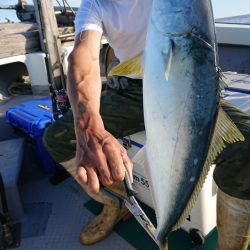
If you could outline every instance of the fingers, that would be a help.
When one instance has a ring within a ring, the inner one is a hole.
[[[102,145],[101,145],[95,141],[92,141],[90,145],[90,146],[92,150],[93,157],[92,158],[92,164],[94,164],[99,175],[99,177],[101,181],[104,186],[109,186],[113,184],[113,180],[108,164],[106,156],[102,149]]]
[[[114,180],[111,173],[108,165],[107,160],[103,152],[97,152],[96,157],[96,164],[99,175],[99,177],[101,181],[104,186],[111,186],[113,184]]]
[[[86,170],[82,161],[81,161],[83,157],[83,152],[77,144],[76,157],[76,179],[80,185],[81,184],[86,185],[87,183],[87,174]]]
[[[78,168],[77,171],[76,179],[80,185],[87,185],[88,187],[89,192],[93,193],[94,194],[98,193],[100,189],[100,186],[98,176],[94,168],[90,167],[84,167],[82,166]]]
[[[98,176],[94,168],[88,168],[86,169],[87,173],[87,177],[88,177],[87,183],[89,191],[94,194],[98,193],[100,190],[100,184]]]
[[[76,178],[77,182],[81,185],[86,185],[87,183],[87,173],[84,167],[78,167],[76,173],[77,171],[76,176]]]
[[[113,140],[113,143],[106,143],[103,147],[103,151],[106,157],[109,167],[110,171],[114,181],[121,181],[124,179],[125,175],[125,167],[123,163],[123,160],[121,156],[120,149],[120,144],[117,145]]]
[[[123,163],[125,167],[131,182],[132,184],[133,182],[133,174],[132,169],[133,171],[133,166],[132,162],[128,156],[126,151],[122,146],[121,150],[121,154],[123,161]]]

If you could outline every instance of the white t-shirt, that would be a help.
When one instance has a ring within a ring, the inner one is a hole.
[[[122,62],[135,56],[143,52],[145,44],[146,34],[149,15],[151,8],[152,0],[82,0],[80,8],[78,10],[75,20],[76,35],[85,30],[97,30],[104,35],[113,49],[117,58]]]

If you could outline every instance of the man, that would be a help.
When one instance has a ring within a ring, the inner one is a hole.
[[[101,193],[97,194],[100,188],[100,182],[106,186],[110,186],[115,182],[123,181],[126,168],[132,180],[132,165],[124,149],[115,138],[127,135],[144,130],[142,95],[142,79],[128,79],[128,86],[120,86],[108,87],[105,95],[100,98],[102,86],[100,75],[99,54],[102,34],[105,34],[110,44],[114,49],[116,56],[121,62],[143,51],[147,26],[146,25],[151,6],[151,0],[136,0],[117,1],[107,0],[102,1],[84,0],[78,12],[75,22],[76,32],[75,47],[69,58],[68,81],[67,88],[74,117],[74,126],[72,112],[67,113],[64,117],[49,127],[44,136],[44,143],[50,153],[56,161],[61,163],[79,182],[90,196],[104,204],[103,212],[93,220],[81,233],[80,239],[83,244],[92,244],[102,239],[108,235],[119,220],[127,216],[128,210]],[[119,193],[124,193],[122,183],[111,186],[113,190]],[[53,144],[56,140],[58,147]]]
[[[99,215],[82,230],[80,239],[83,244],[92,244],[105,238],[112,230],[115,224],[121,219],[127,216],[127,208],[119,206],[118,202],[112,200],[100,192],[100,183],[114,191],[123,194],[124,190],[121,182],[124,178],[125,170],[127,170],[132,180],[132,165],[124,149],[115,138],[135,133],[144,129],[142,94],[142,79],[125,78],[125,81],[118,81],[118,84],[109,85],[105,94],[101,96],[102,85],[100,76],[99,55],[101,36],[104,34],[120,62],[122,62],[143,52],[145,41],[147,26],[152,0],[83,0],[75,21],[76,31],[75,47],[69,58],[68,81],[67,87],[74,118],[70,111],[61,119],[48,128],[44,137],[44,144],[55,160],[61,163],[93,198],[103,203],[104,207],[102,213]],[[249,134],[250,124],[248,123],[245,134]],[[250,193],[243,197],[250,199]],[[57,141],[57,148],[52,142]],[[229,249],[221,246],[220,250]],[[246,213],[250,214],[249,208]],[[219,173],[217,179],[221,178]],[[231,248],[235,249],[245,249],[243,248]],[[246,232],[243,238],[246,239]]]

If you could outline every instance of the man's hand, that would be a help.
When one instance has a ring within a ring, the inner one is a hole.
[[[133,179],[132,174],[132,164],[128,156],[126,151],[116,138],[115,138],[104,128],[103,123],[100,117],[92,117],[88,120],[88,124],[83,127],[79,124],[75,124],[75,128],[77,136],[77,150],[76,154],[77,176],[79,182],[87,185],[91,193],[97,193],[100,189],[100,181],[105,186],[110,186],[116,181],[122,181],[125,176],[125,171],[127,171],[131,180]]]
[[[100,100],[102,85],[100,74],[99,51],[100,51],[101,33],[93,30],[88,30],[83,32],[76,37],[76,41],[74,49],[68,58],[68,67],[67,90],[74,116],[74,121],[77,144],[76,158],[77,170],[77,179],[79,183],[87,184],[89,191],[96,194],[100,189],[100,182],[105,186],[109,186],[116,181],[123,181],[126,169],[132,181],[132,165],[127,155],[126,151],[112,135],[105,130],[101,117],[99,113],[100,107]]]

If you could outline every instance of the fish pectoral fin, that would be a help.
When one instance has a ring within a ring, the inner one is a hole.
[[[219,108],[217,118],[214,130],[207,156],[203,169],[198,181],[186,207],[183,212],[176,225],[178,229],[180,226],[188,216],[190,214],[192,207],[193,207],[206,178],[211,166],[214,162],[216,158],[223,150],[226,146],[226,143],[231,144],[237,141],[244,141],[244,137],[237,127],[230,118],[220,106]]]
[[[162,51],[163,57],[164,55],[165,65],[165,79],[168,81],[170,74],[171,67],[172,63],[173,55],[173,42],[170,40],[168,40],[165,44],[165,46]]]
[[[142,78],[143,74],[143,56],[144,55],[140,54],[136,56],[119,64],[113,68],[112,68],[108,74],[108,76],[118,75],[119,76],[137,76],[138,78]]]

